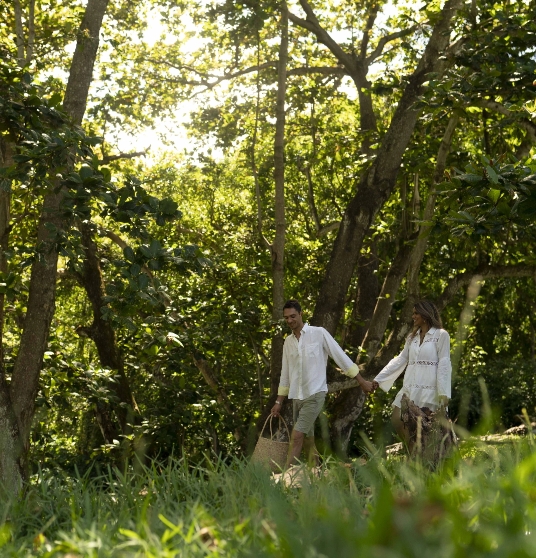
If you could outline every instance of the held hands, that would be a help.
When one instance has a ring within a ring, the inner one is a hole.
[[[368,395],[368,394],[372,393],[378,388],[379,384],[375,381],[371,382],[366,380],[361,377],[361,378],[358,379],[360,386],[364,393]]]

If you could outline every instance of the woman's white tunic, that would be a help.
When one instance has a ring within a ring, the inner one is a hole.
[[[374,379],[384,391],[388,391],[402,372],[406,369],[402,388],[398,393],[392,405],[400,408],[402,396],[406,394],[418,407],[427,407],[434,411],[439,407],[439,396],[445,396],[451,399],[451,380],[450,339],[449,335],[444,329],[432,328],[425,335],[422,344],[420,344],[420,331],[412,338],[408,337],[403,350],[401,354],[390,361]]]

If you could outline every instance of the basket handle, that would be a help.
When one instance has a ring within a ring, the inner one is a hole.
[[[268,422],[269,419],[270,421],[270,439],[274,438],[273,437],[272,426],[272,420],[274,417],[271,413],[267,418],[265,422],[261,431],[260,436],[262,437],[263,434],[265,429]],[[289,440],[290,440],[290,433],[286,422],[283,417],[279,415],[280,422],[282,420],[284,425],[286,429]]]

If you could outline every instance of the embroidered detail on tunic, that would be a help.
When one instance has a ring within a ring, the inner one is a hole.
[[[434,366],[438,365],[438,362],[426,361],[413,361],[408,364],[410,365],[425,365]]]
[[[408,384],[404,387],[409,388],[416,388],[430,390],[436,390],[437,386],[433,386],[416,384]]]
[[[424,340],[423,343],[432,342],[433,342],[437,343],[439,340],[439,338],[428,338]]]

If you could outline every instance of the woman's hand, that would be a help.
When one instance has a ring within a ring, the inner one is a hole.
[[[447,396],[443,395],[442,395],[440,396],[439,397],[439,404],[440,408],[446,408],[448,405],[449,399]]]

